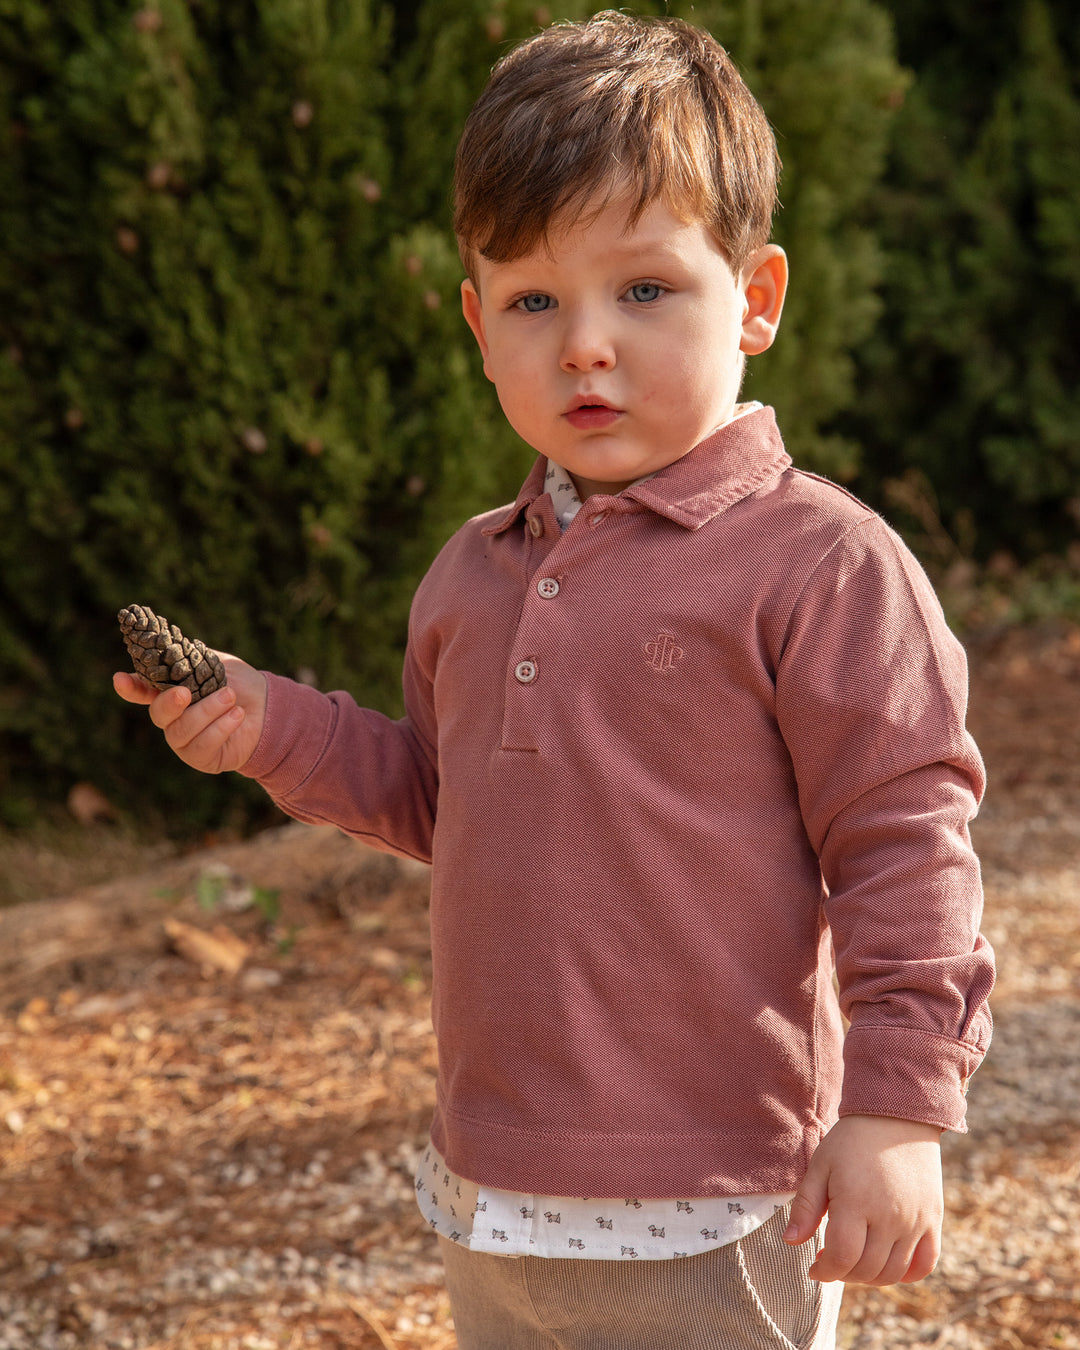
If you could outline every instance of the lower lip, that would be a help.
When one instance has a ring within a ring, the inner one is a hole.
[[[567,421],[576,429],[582,430],[601,429],[610,425],[619,418],[621,414],[618,410],[596,405],[583,407],[569,411],[565,415]]]

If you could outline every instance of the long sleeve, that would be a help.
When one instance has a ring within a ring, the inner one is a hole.
[[[964,1088],[989,1044],[991,1024],[986,1001],[993,981],[992,953],[978,931],[981,908],[981,874],[967,831],[985,786],[982,761],[964,726],[967,688],[965,655],[945,624],[939,604],[916,561],[880,519],[869,517],[842,537],[818,566],[794,611],[777,683],[778,717],[795,766],[802,815],[827,887],[826,913],[832,931],[842,1011],[851,1024],[845,1042],[841,1114],[866,1113],[921,1120],[963,1130]]]
[[[395,721],[373,710],[362,708],[345,692],[324,694],[279,676],[267,674],[268,700],[263,734],[243,773],[259,782],[284,812],[306,823],[331,824],[381,850],[429,862],[431,858],[438,779],[433,747],[416,729],[410,717]]]

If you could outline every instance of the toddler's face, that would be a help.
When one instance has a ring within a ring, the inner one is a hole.
[[[552,234],[549,246],[504,264],[479,259],[477,286],[467,280],[462,287],[463,307],[508,420],[530,445],[568,470],[583,499],[594,492],[612,493],[682,457],[734,412],[741,381],[744,355],[769,347],[779,321],[787,275],[783,252],[772,244],[754,254],[738,278],[705,225],[681,220],[662,202],[652,203],[632,229],[626,229],[627,204],[615,200],[589,221]]]

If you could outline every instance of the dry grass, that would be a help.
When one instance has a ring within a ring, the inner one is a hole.
[[[369,854],[332,833],[293,826],[202,857],[145,860],[118,879],[56,902],[0,913],[0,1350],[341,1350],[451,1350],[455,1344],[434,1247],[412,1200],[411,1165],[425,1135],[433,1094],[434,1050],[428,1018],[429,959],[424,871]],[[970,1350],[1080,1347],[1080,1063],[1080,964],[1076,957],[1080,912],[1080,633],[1011,636],[976,658],[972,722],[991,766],[992,792],[977,831],[987,875],[987,931],[1001,958],[995,1050],[971,1087],[971,1134],[946,1141],[949,1216],[945,1255],[938,1273],[923,1285],[848,1293],[841,1344],[847,1350],[930,1346]],[[251,948],[240,975],[204,974],[169,948],[162,925],[169,915],[206,926],[223,919]],[[254,885],[278,889],[280,912],[272,921],[257,909],[208,917],[195,900],[207,860],[231,867]],[[30,915],[53,944],[32,943]]]
[[[0,830],[0,908],[11,904],[68,894],[99,882],[145,870],[151,863],[175,856],[176,848],[168,842],[149,840],[135,830],[101,822],[82,826],[59,814],[52,820],[38,820],[32,827],[12,833]]]

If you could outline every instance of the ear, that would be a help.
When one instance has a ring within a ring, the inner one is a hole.
[[[776,336],[788,284],[788,268],[786,254],[778,245],[770,244],[752,254],[743,268],[740,278],[744,299],[744,307],[740,350],[747,355],[756,355],[770,348]]]
[[[461,283],[461,298],[463,315],[476,339],[483,358],[485,373],[490,380],[491,377],[487,367],[489,351],[485,330],[482,306],[479,294],[474,284],[469,278]]]

